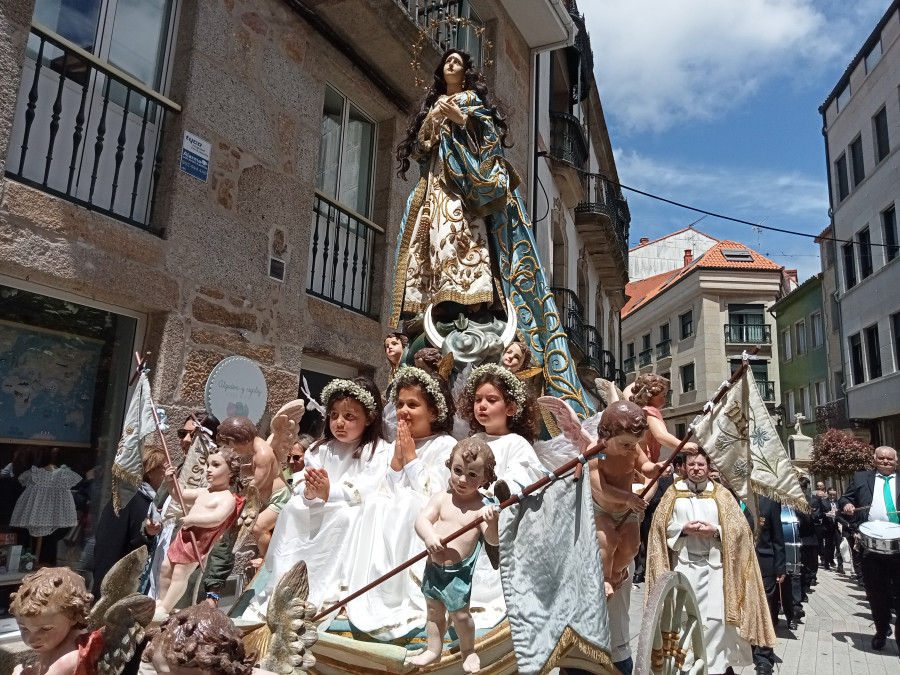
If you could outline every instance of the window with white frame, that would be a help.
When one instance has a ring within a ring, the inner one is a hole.
[[[820,348],[824,343],[824,331],[823,316],[821,310],[812,314],[810,318],[810,325],[812,344],[812,348]]]
[[[798,355],[805,354],[807,350],[806,329],[806,325],[805,320],[801,320],[795,323],[796,343],[796,351]]]
[[[793,391],[788,391],[784,393],[784,404],[787,421],[788,424],[793,424],[795,412],[795,396]]]
[[[808,386],[804,386],[799,389],[799,411],[808,420],[812,419],[810,411],[810,390]]]
[[[781,335],[782,337],[781,345],[782,351],[782,361],[788,361],[792,359],[792,346],[791,329],[789,328],[782,331]]]
[[[875,66],[880,61],[882,54],[882,44],[880,38],[865,56],[865,60],[866,74],[870,73]]]
[[[817,406],[821,406],[827,404],[828,400],[827,391],[826,381],[822,380],[815,383],[815,392],[816,400],[815,402]]]

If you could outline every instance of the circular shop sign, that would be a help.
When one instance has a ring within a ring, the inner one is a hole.
[[[267,401],[267,387],[263,373],[258,364],[252,360],[241,356],[232,356],[224,359],[214,367],[207,380],[205,391],[205,406],[208,411],[222,421],[231,416],[243,416],[258,424],[263,416]]]

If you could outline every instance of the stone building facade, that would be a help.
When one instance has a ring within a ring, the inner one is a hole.
[[[435,3],[389,0],[153,0],[139,4],[101,0],[82,12],[48,0],[0,0],[0,229],[0,325],[6,340],[21,339],[73,358],[90,377],[78,384],[82,407],[35,417],[41,376],[46,387],[72,373],[19,358],[16,368],[32,367],[34,391],[9,381],[2,393],[21,415],[15,433],[0,431],[0,461],[5,466],[24,445],[29,452],[59,445],[62,460],[82,474],[98,467],[98,495],[108,495],[108,470],[118,442],[135,352],[148,353],[154,395],[175,429],[190,411],[204,408],[204,387],[213,368],[227,356],[244,356],[260,364],[269,393],[263,428],[273,410],[297,396],[302,374],[315,391],[329,377],[369,373],[383,386],[387,375],[382,336],[387,333],[394,252],[402,214],[414,181],[397,178],[394,151],[421,96],[410,66],[418,42],[423,71],[428,74],[440,55],[437,44],[420,36]],[[545,202],[536,203],[535,166],[548,187],[556,178],[535,152],[554,148],[549,68],[572,49],[579,31],[576,5],[553,0],[443,2],[436,8],[470,20],[448,38],[489,60],[484,74],[507,111],[513,146],[507,154],[520,173],[530,212],[544,212]],[[589,201],[575,192],[566,199],[553,187],[549,215],[534,225],[550,266],[560,242],[550,235],[552,221],[566,229],[562,286],[581,290],[576,279],[587,278],[591,322],[604,326],[610,374],[616,369],[618,313],[628,269],[623,257],[607,274],[606,250],[578,234],[577,207]],[[584,76],[592,113],[577,116],[578,129],[591,140],[589,171],[615,177],[615,167],[591,70]],[[589,208],[580,226],[587,233],[598,211],[625,204],[620,195]],[[625,221],[604,216],[610,232]],[[65,442],[60,433],[81,429]]]
[[[900,77],[900,3],[893,1],[820,108],[823,121],[831,210],[831,259],[839,313],[841,362],[847,416],[856,430],[867,430],[873,443],[895,445],[900,441],[900,405],[896,396],[900,375],[900,295],[895,291],[900,283],[900,232],[897,215],[900,203],[900,102],[896,91]]]

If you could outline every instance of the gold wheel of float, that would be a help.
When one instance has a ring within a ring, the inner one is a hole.
[[[707,663],[703,631],[703,620],[700,614],[696,597],[686,577],[680,572],[666,572],[657,580],[652,593],[645,603],[645,615],[639,638],[635,662],[635,675],[676,675],[685,669],[685,663],[691,664],[686,671],[691,675],[707,675]]]

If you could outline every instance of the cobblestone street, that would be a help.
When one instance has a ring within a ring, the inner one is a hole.
[[[776,630],[778,637],[776,672],[785,675],[894,675],[900,671],[900,654],[895,640],[891,636],[882,652],[873,651],[870,644],[874,629],[863,587],[847,576],[820,569],[809,603],[805,604],[806,615],[796,631],[790,631],[783,616]],[[636,655],[638,636],[641,627],[644,584],[633,589],[630,614],[631,649]],[[737,675],[754,675],[753,665],[736,670]]]

